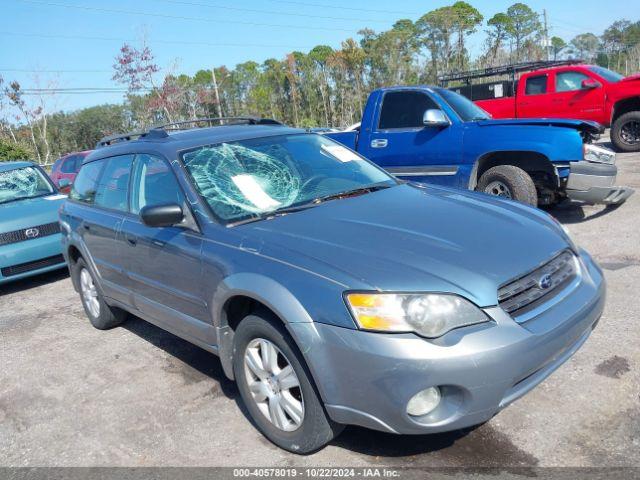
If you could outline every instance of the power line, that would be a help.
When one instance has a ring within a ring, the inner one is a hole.
[[[293,47],[288,45],[276,44],[254,43],[239,43],[217,42],[184,41],[180,40],[174,40],[148,39],[148,43],[153,44],[166,44],[171,45],[194,46],[226,47],[279,48],[294,49],[299,48],[301,49],[314,48],[310,45]],[[135,43],[141,41],[138,39],[125,39],[112,37],[90,36],[55,34],[47,34],[23,32],[14,32],[0,31],[0,35],[19,36],[76,40],[109,41]]]
[[[369,12],[376,13],[399,14],[406,15],[421,15],[424,13],[403,11],[385,10],[365,8],[349,7],[342,5],[322,4],[305,2],[290,0],[269,0],[273,2],[305,6],[324,8],[338,9],[342,10],[359,11]]]
[[[131,15],[138,15],[146,17],[152,17],[213,23],[236,24],[257,27],[255,26],[311,30],[352,32],[353,29],[322,27],[307,26],[284,24],[275,24],[255,22],[249,22],[233,20],[227,20],[173,15],[157,13],[126,10],[101,8],[81,5],[73,5],[33,0],[18,0],[24,3],[38,5],[68,8],[103,13],[107,13]]]
[[[298,17],[317,19],[323,19],[349,21],[367,22],[376,23],[382,23],[387,24],[388,20],[371,19],[365,18],[343,17],[317,15],[298,13],[256,9],[238,7],[234,7],[217,4],[208,4],[188,1],[176,0],[155,0],[161,2],[178,5],[196,6],[201,7],[244,12],[267,14]]]
[[[113,70],[50,70],[40,69],[40,70],[9,68],[0,68],[0,72],[25,73],[111,73]]]

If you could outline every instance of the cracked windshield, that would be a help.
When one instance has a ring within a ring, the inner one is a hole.
[[[396,185],[395,180],[348,149],[319,135],[299,134],[253,139],[205,146],[183,154],[182,159],[190,172],[200,193],[208,203],[216,216],[228,222],[251,218],[259,218],[288,209],[355,191],[384,188]]]
[[[23,168],[0,172],[0,203],[4,203],[22,199],[46,195],[53,193],[53,190],[49,183],[37,169],[32,167]]]

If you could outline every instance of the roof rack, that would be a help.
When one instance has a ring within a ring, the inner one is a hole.
[[[117,143],[129,141],[142,138],[153,139],[159,139],[168,137],[167,131],[181,130],[180,126],[193,125],[205,122],[212,126],[217,122],[216,126],[246,124],[249,125],[282,125],[282,123],[272,119],[248,116],[246,117],[214,117],[200,118],[162,124],[155,125],[147,130],[106,136],[99,140],[95,149],[108,146]]]
[[[583,60],[575,59],[570,60],[542,61],[523,62],[500,66],[474,70],[463,72],[456,72],[438,76],[438,82],[442,87],[446,87],[449,82],[462,81],[469,84],[472,79],[503,75],[511,75],[513,81],[517,73],[539,69],[578,64],[585,62]]]

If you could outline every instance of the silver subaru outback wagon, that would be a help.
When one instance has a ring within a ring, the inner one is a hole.
[[[129,312],[219,356],[225,374],[235,381],[254,424],[270,441],[291,452],[308,453],[327,445],[348,423],[402,435],[441,432],[480,424],[536,386],[578,350],[587,339],[604,309],[605,285],[601,270],[587,253],[575,245],[560,225],[546,213],[516,202],[466,191],[400,182],[354,152],[323,136],[265,121],[235,119],[222,126],[173,131],[170,127],[152,129],[137,138],[131,135],[107,138],[86,158],[62,211],[63,251],[89,320],[97,329],[115,328]]]

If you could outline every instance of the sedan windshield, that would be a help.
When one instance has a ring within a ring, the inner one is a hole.
[[[326,200],[364,193],[396,185],[396,180],[349,149],[323,136],[314,134],[295,134],[254,139],[203,146],[182,154],[182,160],[190,173],[198,190],[216,216],[226,223],[233,223],[248,219],[257,219],[311,207]]]
[[[47,195],[54,193],[54,189],[41,171],[34,167],[24,167],[0,172],[0,204],[19,200]]]
[[[486,111],[479,107],[474,103],[463,96],[447,89],[439,88],[436,91],[458,115],[462,121],[466,122],[491,119],[491,116]]]

